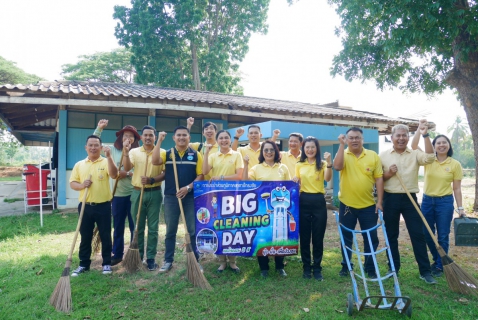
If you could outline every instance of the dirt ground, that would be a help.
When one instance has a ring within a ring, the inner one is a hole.
[[[1,167],[0,165],[0,177],[14,177],[21,176],[23,172],[23,167]]]

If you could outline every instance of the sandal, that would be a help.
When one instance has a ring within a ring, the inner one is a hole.
[[[217,273],[221,273],[225,270],[226,266],[225,262],[223,265],[222,263],[216,271]]]
[[[235,268],[232,267],[231,264],[229,266],[232,271],[237,274],[241,273],[240,272],[240,268],[238,267],[236,267],[238,266],[234,264]]]

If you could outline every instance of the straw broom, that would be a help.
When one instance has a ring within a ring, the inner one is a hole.
[[[435,244],[437,250],[441,258],[448,285],[451,290],[458,293],[478,296],[478,282],[474,278],[455,263],[453,259],[450,258],[439,244],[425,218],[406,187],[399,173],[396,173],[396,175],[412,203],[419,214],[423,222]]]
[[[100,251],[101,243],[101,238],[99,235],[99,231],[97,226],[96,226],[93,231],[92,250],[92,256]],[[118,174],[115,180],[114,188],[112,193],[112,197],[114,197],[117,187],[119,179],[119,169],[120,171],[123,163],[123,161],[124,149],[122,152],[118,170]]]
[[[142,263],[139,251],[138,240],[138,228],[141,210],[144,191],[144,184],[141,188],[140,198],[136,220],[134,233],[132,241],[129,248],[124,257],[123,264],[127,272],[132,273],[136,272],[142,268]],[[147,172],[149,154],[147,154],[146,159],[144,176],[146,176]]]
[[[190,282],[196,287],[203,289],[211,290],[212,288],[208,282],[200,268],[198,261],[197,261],[192,248],[190,240],[190,236],[188,232],[182,203],[182,201],[179,197],[178,200],[180,209],[181,217],[183,221],[185,232],[186,251],[187,261],[187,277]],[[171,150],[171,156],[173,161],[173,165],[175,181],[177,192],[179,191],[179,187],[177,169],[175,156],[173,147]]]
[[[70,283],[70,269],[72,262],[72,256],[76,243],[83,217],[86,201],[88,190],[86,187],[83,198],[76,230],[74,236],[70,251],[67,259],[65,265],[64,269],[60,278],[50,298],[50,304],[55,307],[56,310],[67,313],[67,312],[71,312],[72,308],[71,288]],[[90,173],[88,180],[91,180],[91,175]]]

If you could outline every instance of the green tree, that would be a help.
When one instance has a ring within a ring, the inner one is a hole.
[[[197,0],[172,0],[168,1],[152,0],[131,0],[132,8],[116,6],[114,16],[119,22],[115,30],[115,34],[120,44],[132,50],[133,54],[132,62],[137,71],[137,81],[144,84],[151,83],[166,87],[188,88],[228,93],[242,93],[242,89],[238,85],[240,79],[237,75],[239,63],[246,55],[251,34],[255,32],[267,33],[266,22],[269,0],[225,0],[219,1]]]
[[[28,84],[35,83],[43,79],[42,78],[32,74],[27,73],[18,67],[17,67],[15,62],[7,60],[0,56],[0,84]]]
[[[133,83],[135,72],[135,70],[131,62],[132,54],[128,49],[123,48],[119,48],[108,52],[100,52],[90,55],[82,55],[77,58],[81,59],[75,64],[66,64],[62,66],[62,74],[66,80],[94,81],[99,82]]]
[[[452,133],[451,138],[450,137],[451,142],[457,145],[459,145],[461,141],[465,139],[465,138],[468,134],[468,127],[467,125],[463,123],[463,121],[460,116],[457,116],[454,123],[450,126],[447,129],[447,133]]]
[[[351,81],[355,79],[374,81],[379,89],[398,87],[406,92],[423,92],[429,95],[439,94],[446,88],[455,88],[465,110],[472,134],[478,137],[478,61],[478,3],[474,0],[453,0],[431,1],[405,0],[328,0],[334,5],[342,23],[335,33],[342,39],[343,49],[333,58],[332,76],[340,75]],[[478,189],[475,189],[475,199],[474,210],[478,211]],[[478,139],[474,139],[475,159],[478,159]]]

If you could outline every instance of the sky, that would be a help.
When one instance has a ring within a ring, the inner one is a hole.
[[[301,0],[289,7],[286,0],[271,0],[268,18],[269,30],[266,35],[255,34],[251,37],[248,54],[240,64],[240,71],[243,77],[241,84],[244,88],[244,94],[248,96],[312,103],[326,103],[338,101],[341,106],[347,106],[357,110],[374,112],[393,117],[425,118],[436,123],[438,132],[444,133],[458,115],[466,119],[464,111],[451,90],[434,98],[428,98],[423,94],[404,95],[398,90],[380,92],[372,82],[363,83],[359,81],[349,82],[340,77],[333,78],[330,73],[333,56],[341,50],[341,43],[334,33],[334,29],[340,22],[333,8],[324,0]],[[114,34],[114,28],[117,23],[112,17],[114,5],[130,6],[130,0],[83,0],[79,2],[70,0],[23,0],[20,5],[14,1],[0,1],[0,28],[2,35],[0,46],[0,56],[15,62],[24,70],[49,80],[61,80],[61,66],[68,63],[76,63],[80,55],[111,50],[119,46]]]

